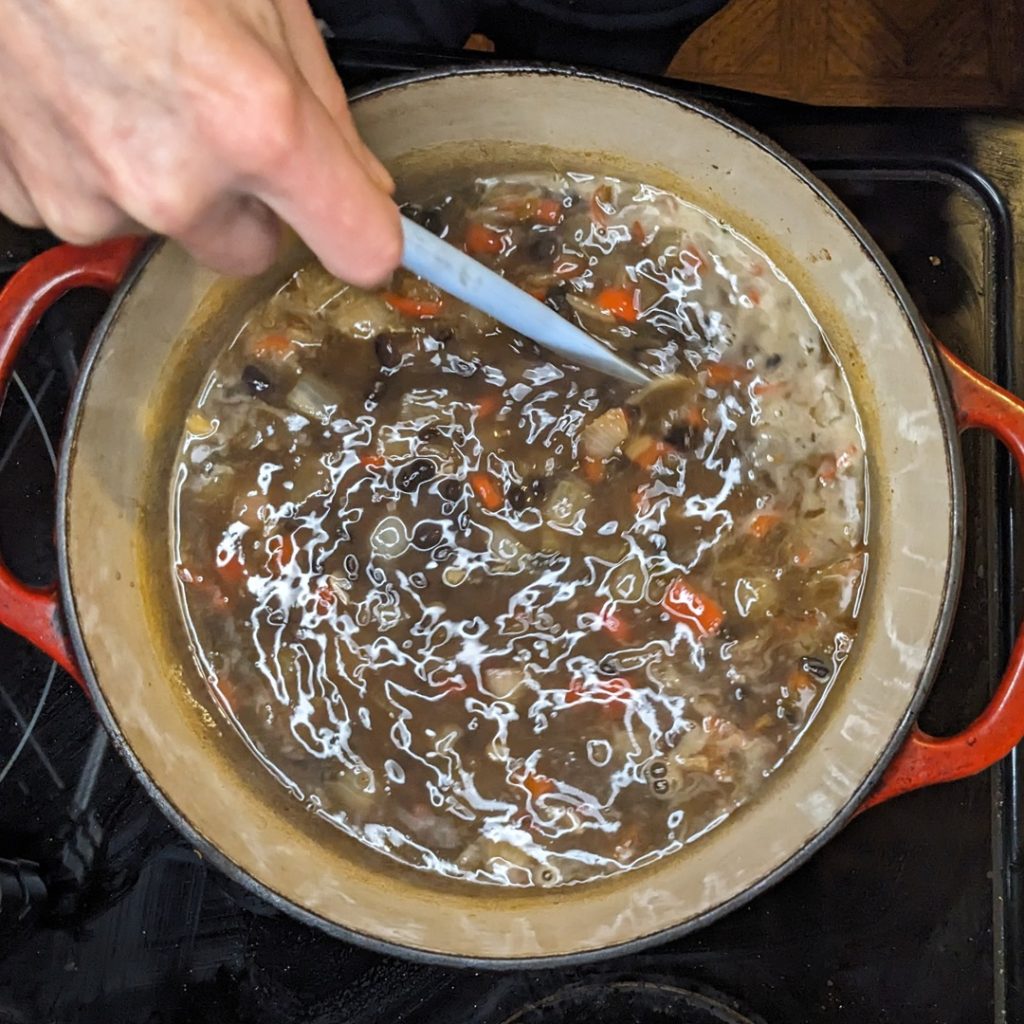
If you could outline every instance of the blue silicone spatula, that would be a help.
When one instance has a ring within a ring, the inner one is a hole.
[[[402,263],[405,268],[466,303],[486,313],[501,323],[574,363],[600,371],[636,386],[648,385],[652,380],[645,372],[622,359],[605,345],[559,315],[554,310],[418,224],[403,216],[402,225],[404,241]]]

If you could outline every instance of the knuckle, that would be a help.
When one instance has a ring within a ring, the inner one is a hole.
[[[301,93],[288,75],[279,69],[273,68],[252,77],[245,87],[245,98],[240,110],[236,108],[231,125],[220,135],[221,143],[229,148],[239,169],[250,174],[263,174],[269,171],[274,171],[296,151],[301,131]]]
[[[36,208],[43,223],[54,235],[72,244],[85,245],[94,243],[110,236],[117,228],[119,219],[109,205],[100,200],[78,196],[58,196],[52,190],[33,197]]]

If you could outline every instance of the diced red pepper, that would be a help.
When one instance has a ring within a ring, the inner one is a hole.
[[[501,252],[503,244],[503,235],[499,232],[475,221],[471,221],[467,224],[464,241],[465,249],[473,255],[493,255]]]
[[[327,615],[337,605],[338,597],[329,581],[325,580],[318,587],[316,591],[316,611],[321,615]]]
[[[412,318],[427,319],[439,316],[443,310],[443,302],[439,300],[420,299],[391,292],[384,292],[380,295],[386,303],[402,315]]]
[[[776,512],[763,512],[755,516],[751,521],[749,529],[750,534],[759,539],[763,539],[770,533],[782,522],[782,515]]]
[[[632,638],[632,629],[628,621],[609,607],[599,612],[602,629],[617,641],[624,644],[630,642]]]
[[[503,404],[503,397],[499,394],[487,394],[478,399],[475,404],[478,418],[482,419],[486,419],[496,414]]]
[[[295,352],[295,344],[292,339],[281,333],[271,333],[257,340],[249,345],[249,351],[254,358],[261,361],[271,363],[282,363]]]
[[[502,507],[504,500],[500,487],[489,473],[482,471],[469,473],[468,479],[475,495],[483,506],[491,511],[495,511]]]
[[[594,457],[586,456],[581,461],[581,468],[582,474],[588,483],[595,484],[602,482],[605,477],[605,466],[603,461]]]
[[[271,556],[271,564],[278,572],[282,572],[285,568],[294,558],[296,546],[292,537],[290,534],[280,534],[275,536],[278,542],[275,546]]]
[[[685,577],[679,576],[668,586],[661,605],[669,615],[686,625],[698,636],[702,637],[714,634],[720,629],[725,617],[724,609],[710,596],[701,592],[689,584]]]
[[[602,290],[598,295],[596,301],[598,306],[604,311],[613,315],[622,322],[633,323],[637,321],[638,290],[634,288],[622,288],[610,287]]]
[[[370,467],[383,467],[386,462],[385,458],[381,455],[377,454],[365,454],[360,457],[360,461],[363,466]]]
[[[594,224],[603,229],[608,227],[608,216],[611,205],[611,185],[605,184],[596,189],[592,194],[589,205],[590,217]]]
[[[648,445],[638,451],[628,450],[629,458],[640,468],[646,470],[650,469],[664,456],[674,451],[672,445],[660,439],[655,439]]]
[[[529,792],[532,799],[537,800],[542,796],[552,792],[556,789],[554,781],[544,776],[532,773],[527,773],[522,780],[522,783]]]
[[[223,561],[218,557],[216,561],[216,568],[222,582],[229,586],[237,588],[247,574],[244,565],[240,552],[236,549],[232,551],[229,557]]]
[[[743,381],[748,375],[747,369],[734,364],[717,362],[708,364],[706,369],[707,381],[713,387],[719,388]]]

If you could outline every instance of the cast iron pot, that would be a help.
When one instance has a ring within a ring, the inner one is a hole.
[[[752,803],[690,848],[658,864],[604,881],[547,890],[509,892],[434,878],[367,850],[306,812],[273,783],[207,699],[166,596],[170,589],[168,485],[183,416],[216,352],[256,300],[284,281],[303,254],[289,244],[273,270],[253,281],[220,280],[172,244],[121,240],[90,249],[62,246],[43,254],[18,273],[0,296],[0,394],[21,346],[45,309],[70,288],[93,285],[114,293],[110,308],[92,341],[71,406],[60,461],[57,516],[60,586],[33,592],[0,567],[0,622],[25,636],[81,680],[122,753],[172,822],[219,868],[302,920],[370,946],[447,962],[497,966],[562,963],[649,944],[697,928],[739,905],[805,860],[862,808],[920,786],[957,779],[985,769],[1009,752],[1024,734],[1024,646],[1019,638],[1005,676],[989,706],[967,730],[947,740],[926,736],[914,723],[939,664],[956,605],[963,547],[963,493],[958,431],[977,426],[994,432],[1024,467],[1024,405],[935,346],[883,256],[844,208],[801,166],[741,124],[696,103],[612,77],[524,68],[489,68],[425,74],[370,90],[352,104],[364,138],[403,183],[459,164],[494,170],[544,166],[598,170],[664,185],[722,216],[762,247],[806,296],[840,358],[859,402],[870,459],[870,562],[859,635],[851,657],[807,736]]]

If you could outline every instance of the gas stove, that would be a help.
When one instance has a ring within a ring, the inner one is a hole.
[[[452,1024],[551,1024],[588,1019],[595,1024],[865,1022],[1024,1022],[1024,905],[1020,860],[1023,803],[1020,752],[986,775],[909,795],[864,814],[801,869],[751,903],[693,936],[586,968],[491,973],[411,963],[341,943],[284,917],[208,867],[168,825],[108,744],[86,701],[71,680],[17,638],[0,631],[0,1022],[171,1022],[357,1024],[446,1021]],[[668,86],[701,96],[751,123],[809,165],[849,206],[885,250],[935,333],[966,361],[1013,391],[1024,388],[1024,346],[1014,345],[1014,326],[1024,322],[1024,289],[1013,273],[1024,261],[1024,120],[982,113],[843,110],[805,107],[673,82]],[[1000,674],[1023,609],[1024,549],[1018,537],[1022,501],[1007,458],[987,437],[966,436],[967,564],[952,642],[921,723],[934,734],[954,732],[979,712]],[[105,303],[102,295],[82,291],[66,298],[48,315],[18,367],[19,377],[0,414],[0,549],[12,568],[30,582],[54,577],[52,456],[78,357]],[[466,55],[337,45],[334,54],[350,89],[401,72],[467,60]],[[53,239],[0,222],[0,276],[10,273]]]

